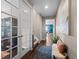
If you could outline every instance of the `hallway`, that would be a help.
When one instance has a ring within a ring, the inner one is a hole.
[[[77,59],[77,41],[77,21],[76,2],[78,1],[74,0],[1,0],[2,4],[1,2],[1,58],[4,59]]]
[[[46,46],[47,45],[45,40],[42,40],[39,44],[37,44],[37,46],[32,50],[27,53],[27,54],[25,54],[21,59],[27,59],[28,58],[28,59],[52,59],[52,56],[50,56],[50,53],[48,57],[46,54],[41,54],[38,50],[39,50],[39,48],[43,47],[44,48],[44,47],[47,47],[48,50],[52,49],[51,46]],[[53,59],[57,59],[53,56]],[[49,51],[49,53],[53,51]],[[45,51],[43,52],[44,53]],[[45,50],[45,49],[44,49]],[[47,52],[48,52],[48,51]],[[49,57],[50,56],[50,57]]]
[[[44,41],[42,41],[38,44],[37,45],[34,49],[30,51],[25,55],[24,55],[22,59],[26,59],[26,58],[30,59],[34,59],[35,55],[37,55],[37,48],[41,48],[39,47],[47,45],[46,44],[46,42]],[[36,58],[39,59],[39,58],[40,57]],[[42,59],[42,58],[41,57],[41,59]]]

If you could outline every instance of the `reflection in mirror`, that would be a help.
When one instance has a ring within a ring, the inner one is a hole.
[[[12,49],[12,57],[13,57],[17,55],[17,47],[16,47]]]
[[[12,47],[13,47],[17,45],[17,36],[16,38],[12,38]]]
[[[12,26],[17,26],[17,19],[13,18],[12,19]]]
[[[6,40],[2,40],[1,43],[1,50],[4,51],[10,48],[10,43],[11,45],[10,40],[11,39],[4,39]]]
[[[1,29],[1,37],[3,38],[7,38],[11,36],[10,33],[11,35],[10,28],[11,27],[6,26],[2,26]]]
[[[10,32],[11,20],[11,16],[7,15],[2,13],[1,20],[1,36],[2,38],[6,38],[10,37],[11,32]]]
[[[1,59],[13,59],[11,58],[17,55],[17,48],[18,50],[17,45],[18,47],[17,42],[17,20],[18,19],[14,18],[8,14],[2,12],[1,15],[2,15],[1,18]]]
[[[11,24],[10,19],[12,18],[10,17],[5,17],[7,18],[2,18],[2,26],[10,26]]]
[[[10,51],[1,51],[1,59],[10,59]]]
[[[12,27],[12,36],[17,36],[17,27]]]

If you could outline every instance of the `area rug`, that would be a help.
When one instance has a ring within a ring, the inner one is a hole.
[[[52,47],[50,46],[40,46],[42,47],[37,47],[36,50],[36,52],[33,59],[52,59],[52,52],[51,54],[52,50]]]

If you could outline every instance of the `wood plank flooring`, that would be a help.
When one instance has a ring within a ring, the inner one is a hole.
[[[20,59],[33,59],[34,55],[35,57],[36,52],[36,48],[38,45],[31,51],[30,51]],[[46,43],[47,42],[42,40],[39,45],[42,46],[46,44]]]

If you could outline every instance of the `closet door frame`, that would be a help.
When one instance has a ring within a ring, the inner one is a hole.
[[[31,29],[29,30],[29,35],[27,34],[29,36],[29,49],[26,49],[24,51],[22,51],[22,41],[21,41],[24,36],[22,37],[20,41],[21,42],[21,45],[20,45],[21,46],[20,49],[21,51],[20,52],[21,54],[20,54],[20,58],[23,57],[27,52],[32,49],[32,46],[31,45],[32,45],[32,28],[31,27],[32,27],[32,24],[31,23],[33,23],[31,22],[31,9],[33,9],[24,0],[21,0],[22,2],[21,3],[24,3],[24,5],[26,5],[26,10],[28,8],[29,9],[29,12],[27,12],[27,22],[29,20],[29,22],[28,23],[30,23],[30,24],[26,24],[26,25],[29,25],[29,29]],[[22,35],[22,27],[21,27],[21,35]],[[21,26],[23,26],[21,22]],[[21,7],[21,9],[24,9]],[[21,11],[21,12],[24,12],[24,11]],[[22,18],[20,19],[22,21]],[[28,13],[30,13],[28,14]],[[21,16],[22,17],[22,16]],[[26,43],[27,43],[27,42]],[[25,43],[24,43],[25,44]]]
[[[10,24],[9,27],[10,25],[10,36],[7,38],[5,37],[0,39],[8,40],[7,39],[10,39],[10,48],[8,49],[10,52],[10,59],[18,59],[19,58],[19,54],[18,50],[20,49],[18,47],[19,43],[18,45],[19,41],[18,43],[20,36],[18,34],[18,18],[15,17],[11,15],[4,12],[2,12],[0,13],[8,16],[9,16],[10,19],[8,19]],[[12,49],[15,49],[13,48],[17,48],[17,52],[15,56],[13,58],[12,55]],[[18,35],[13,36],[12,33],[13,29],[12,31],[12,28],[16,28],[17,29],[16,34]],[[17,20],[17,25],[11,25],[14,23],[12,22],[14,18],[15,19]],[[16,44],[14,43],[13,38],[17,38]],[[1,20],[2,20],[2,19],[1,18]],[[13,43],[13,44],[12,45],[12,43]],[[14,45],[14,46],[13,47],[13,45]],[[5,51],[6,51],[6,50],[5,49]]]

